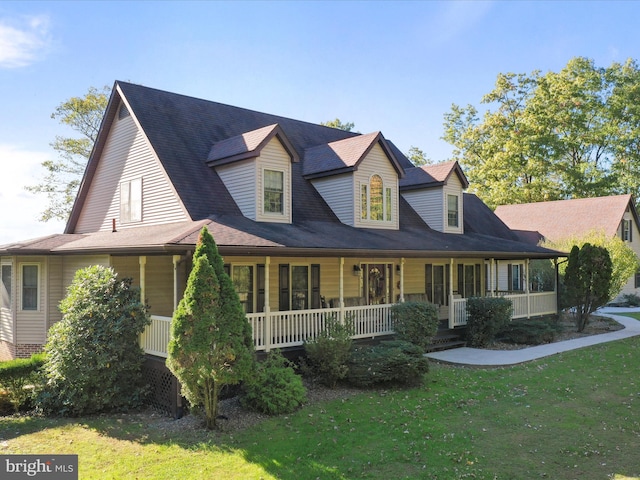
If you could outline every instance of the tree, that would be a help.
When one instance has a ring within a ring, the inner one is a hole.
[[[338,118],[337,119],[319,123],[321,125],[342,130],[349,132],[353,131],[355,124],[352,122],[341,123],[343,122]]]
[[[590,59],[579,57],[570,60],[560,72],[521,74],[507,73],[498,75],[494,89],[482,98],[481,103],[489,106],[480,121],[478,109],[471,105],[464,107],[453,105],[450,112],[445,115],[445,132],[443,138],[454,146],[454,156],[463,166],[476,193],[491,207],[503,204],[598,196],[620,193],[640,193],[640,153],[638,135],[640,131],[640,71],[635,61],[629,60],[624,64],[613,63],[609,68],[597,68]]]
[[[429,165],[433,163],[426,155],[423,150],[415,146],[411,146],[408,152],[407,152],[406,156],[416,167],[424,165]]]
[[[66,297],[59,303],[63,319],[51,327],[45,350],[47,357],[45,365],[46,385],[38,400],[43,410],[73,416],[112,410],[120,410],[140,406],[145,391],[141,371],[145,355],[139,345],[139,336],[150,321],[147,309],[140,299],[140,290],[132,287],[131,279],[120,280],[111,268],[95,265],[77,271]]]
[[[51,117],[68,126],[83,136],[76,138],[56,136],[51,145],[60,157],[56,160],[46,160],[41,164],[45,171],[45,175],[39,184],[25,187],[29,192],[46,194],[49,202],[48,207],[41,213],[40,221],[47,221],[53,219],[66,220],[69,215],[89,157],[97,136],[108,101],[110,88],[106,86],[100,90],[91,86],[84,97],[73,97],[58,105]]]
[[[612,264],[608,253],[605,248],[585,243],[582,247],[574,246],[569,255],[564,280],[567,298],[576,311],[576,324],[578,332],[582,332],[588,323],[590,315],[598,308],[606,304],[609,298],[612,270]]]
[[[608,295],[608,301],[614,299],[622,290],[624,286],[632,275],[640,268],[640,262],[634,251],[630,248],[629,244],[617,236],[609,237],[602,232],[598,231],[593,231],[581,237],[572,237],[558,241],[553,242],[548,240],[542,243],[542,246],[564,252],[569,252],[573,246],[581,247],[588,243],[594,246],[598,246],[606,249],[612,263],[612,271],[610,287]],[[566,262],[559,265],[559,274],[564,275],[567,264]]]
[[[226,299],[222,286],[228,276],[223,272],[219,277],[213,265],[222,262],[213,238],[204,226],[199,237],[193,260],[194,265],[189,277],[184,295],[174,314],[171,325],[172,334],[168,349],[167,365],[181,383],[183,393],[192,406],[204,406],[207,428],[212,429],[216,424],[219,394],[222,386],[236,384],[250,376],[254,367],[253,349],[247,347],[247,333],[251,331],[236,294]]]

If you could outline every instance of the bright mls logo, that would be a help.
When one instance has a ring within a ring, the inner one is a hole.
[[[9,480],[12,479],[33,479],[60,480],[78,480],[78,455],[0,455],[0,478]]]

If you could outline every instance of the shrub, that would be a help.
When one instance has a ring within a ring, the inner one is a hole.
[[[561,332],[562,328],[556,318],[548,317],[541,317],[543,318],[514,320],[507,325],[499,334],[505,341],[519,344],[536,345],[554,342],[556,335]]]
[[[588,323],[590,315],[597,309],[607,303],[610,298],[613,265],[609,253],[606,248],[585,243],[582,247],[574,246],[569,253],[564,279],[568,302],[576,311],[576,324],[578,332],[582,332]]]
[[[352,343],[351,336],[353,329],[349,320],[342,324],[334,317],[329,317],[325,322],[325,328],[316,338],[304,342],[304,347],[308,362],[306,370],[321,383],[331,388],[335,387],[338,381],[345,378],[348,372],[348,362]]]
[[[105,411],[124,410],[140,406],[146,391],[141,372],[144,355],[138,343],[139,336],[150,321],[146,307],[141,303],[139,289],[132,288],[130,279],[119,280],[112,269],[101,266],[92,266],[77,271],[66,297],[60,302],[63,319],[51,327],[45,350],[47,357],[44,367],[47,382],[38,397],[39,406],[46,412],[53,412],[64,415],[79,415]]]
[[[470,346],[475,347],[482,347],[487,345],[495,340],[497,334],[507,326],[511,320],[512,310],[512,304],[510,300],[500,297],[473,297],[467,299],[467,340]]]
[[[350,356],[348,381],[354,385],[362,387],[367,387],[380,384],[416,385],[422,384],[424,374],[428,372],[429,366],[428,360],[424,355],[422,348],[412,343],[398,340],[384,341],[374,346],[358,346],[353,348]]]
[[[0,388],[5,390],[8,399],[16,412],[25,407],[30,406],[32,400],[34,395],[34,387],[40,382],[40,372],[45,360],[45,354],[36,354],[27,359],[17,359],[0,363]]]
[[[295,373],[293,366],[277,349],[268,354],[265,361],[258,363],[254,376],[244,383],[244,394],[242,398],[242,403],[252,409],[270,415],[290,413],[303,404],[306,399],[306,390],[299,375]]]
[[[630,293],[632,294],[624,294],[622,297],[622,304],[625,306],[632,307],[636,307],[640,306],[640,296],[634,293]]]
[[[396,304],[391,307],[391,314],[396,335],[398,339],[410,342],[423,348],[423,352],[431,342],[433,336],[437,333],[438,325],[438,311],[435,305],[424,302],[403,302],[405,303]]]

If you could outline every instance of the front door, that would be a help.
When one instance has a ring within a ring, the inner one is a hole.
[[[366,300],[367,304],[371,305],[391,303],[392,296],[391,292],[392,284],[391,271],[392,273],[392,264],[366,264],[362,266],[363,276],[363,296]]]

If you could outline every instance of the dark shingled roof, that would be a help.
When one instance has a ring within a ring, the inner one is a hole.
[[[336,168],[356,166],[365,151],[378,141],[402,178],[406,171],[418,171],[400,150],[378,132],[364,135],[122,82],[116,82],[106,115],[66,232],[73,234],[80,206],[86,193],[120,100],[124,101],[143,130],[192,220],[179,228],[156,235],[151,246],[168,250],[195,245],[198,228],[205,223],[212,232],[221,250],[245,252],[267,249],[322,255],[354,255],[358,254],[468,256],[554,257],[557,252],[517,242],[514,236],[477,197],[465,195],[465,234],[444,234],[431,229],[400,195],[399,206],[400,229],[394,230],[355,228],[342,224],[304,174],[310,172],[318,173]],[[293,154],[301,160],[292,162],[292,224],[256,222],[244,217],[214,169],[206,164],[249,154],[277,130]],[[97,251],[108,248],[109,236],[101,232],[65,242],[63,248],[54,248],[51,252],[72,251],[76,245],[78,251],[91,250],[93,242]],[[444,182],[455,170],[465,187],[467,181],[456,161],[419,169],[437,182]],[[333,146],[334,155],[327,162],[314,154]],[[122,240],[127,239],[124,231],[114,235]],[[147,234],[151,238],[155,229],[150,227]],[[142,243],[136,239],[136,248]]]

